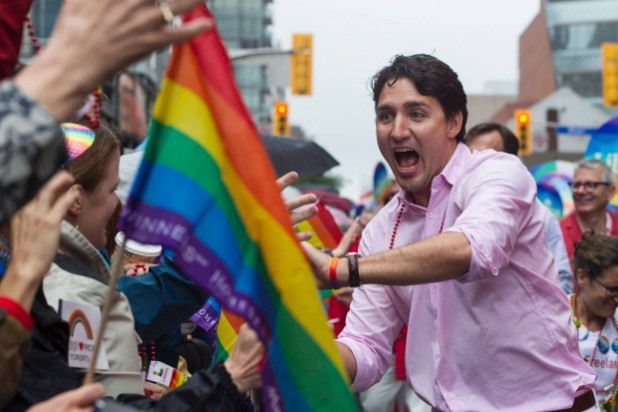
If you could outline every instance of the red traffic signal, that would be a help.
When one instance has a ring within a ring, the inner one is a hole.
[[[275,105],[275,109],[276,115],[283,116],[287,115],[288,109],[287,103],[280,102]]]

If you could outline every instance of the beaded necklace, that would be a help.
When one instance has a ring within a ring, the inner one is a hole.
[[[142,371],[147,373],[151,362],[156,361],[156,345],[154,341],[149,342],[149,355],[147,352],[146,347],[148,344],[145,343],[139,346],[138,352],[142,362]]]
[[[11,244],[7,238],[0,234],[0,276],[4,275],[8,267],[11,257]]]
[[[616,404],[616,399],[618,395],[618,370],[617,368],[613,383],[614,389],[612,395],[607,400],[600,402],[600,407],[604,410],[608,412],[613,411]],[[578,340],[579,338],[579,329],[582,324],[580,320],[576,317],[577,309],[576,296],[572,294],[571,299],[571,306],[572,316],[573,322],[576,327]],[[598,340],[601,337],[602,329],[599,333],[599,338],[597,338],[597,342],[594,347],[592,356],[589,363],[592,368],[596,355],[598,346]],[[618,332],[618,324],[615,318],[613,320],[614,326]]]
[[[397,216],[395,224],[392,231],[390,240],[389,245],[389,250],[393,249],[394,243],[398,228],[402,219],[402,216],[405,209],[405,203],[402,202]],[[442,233],[445,221],[446,211],[442,219],[438,234]]]

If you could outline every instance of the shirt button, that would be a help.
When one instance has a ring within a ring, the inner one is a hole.
[[[455,394],[451,393],[447,396],[451,399],[453,399],[457,396]]]

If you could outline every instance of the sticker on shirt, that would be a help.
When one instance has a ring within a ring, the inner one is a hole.
[[[609,342],[608,338],[604,336],[600,336],[597,343],[597,347],[599,351],[603,354],[607,354],[609,350]]]
[[[618,337],[612,341],[611,347],[614,353],[618,354]]]
[[[578,328],[578,339],[579,341],[583,341],[587,340],[590,334],[589,330],[586,328],[582,326],[583,327]]]
[[[59,305],[59,311],[60,315],[69,325],[69,343],[68,362],[70,367],[77,368],[88,368],[93,354],[96,337],[101,320],[101,313],[98,307],[86,304],[73,302],[65,300],[60,300]],[[100,370],[109,370],[109,365],[103,345],[100,346],[95,369]]]

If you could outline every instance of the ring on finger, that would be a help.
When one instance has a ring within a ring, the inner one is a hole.
[[[175,17],[168,3],[162,3],[158,5],[164,20],[167,24],[172,23]]]

